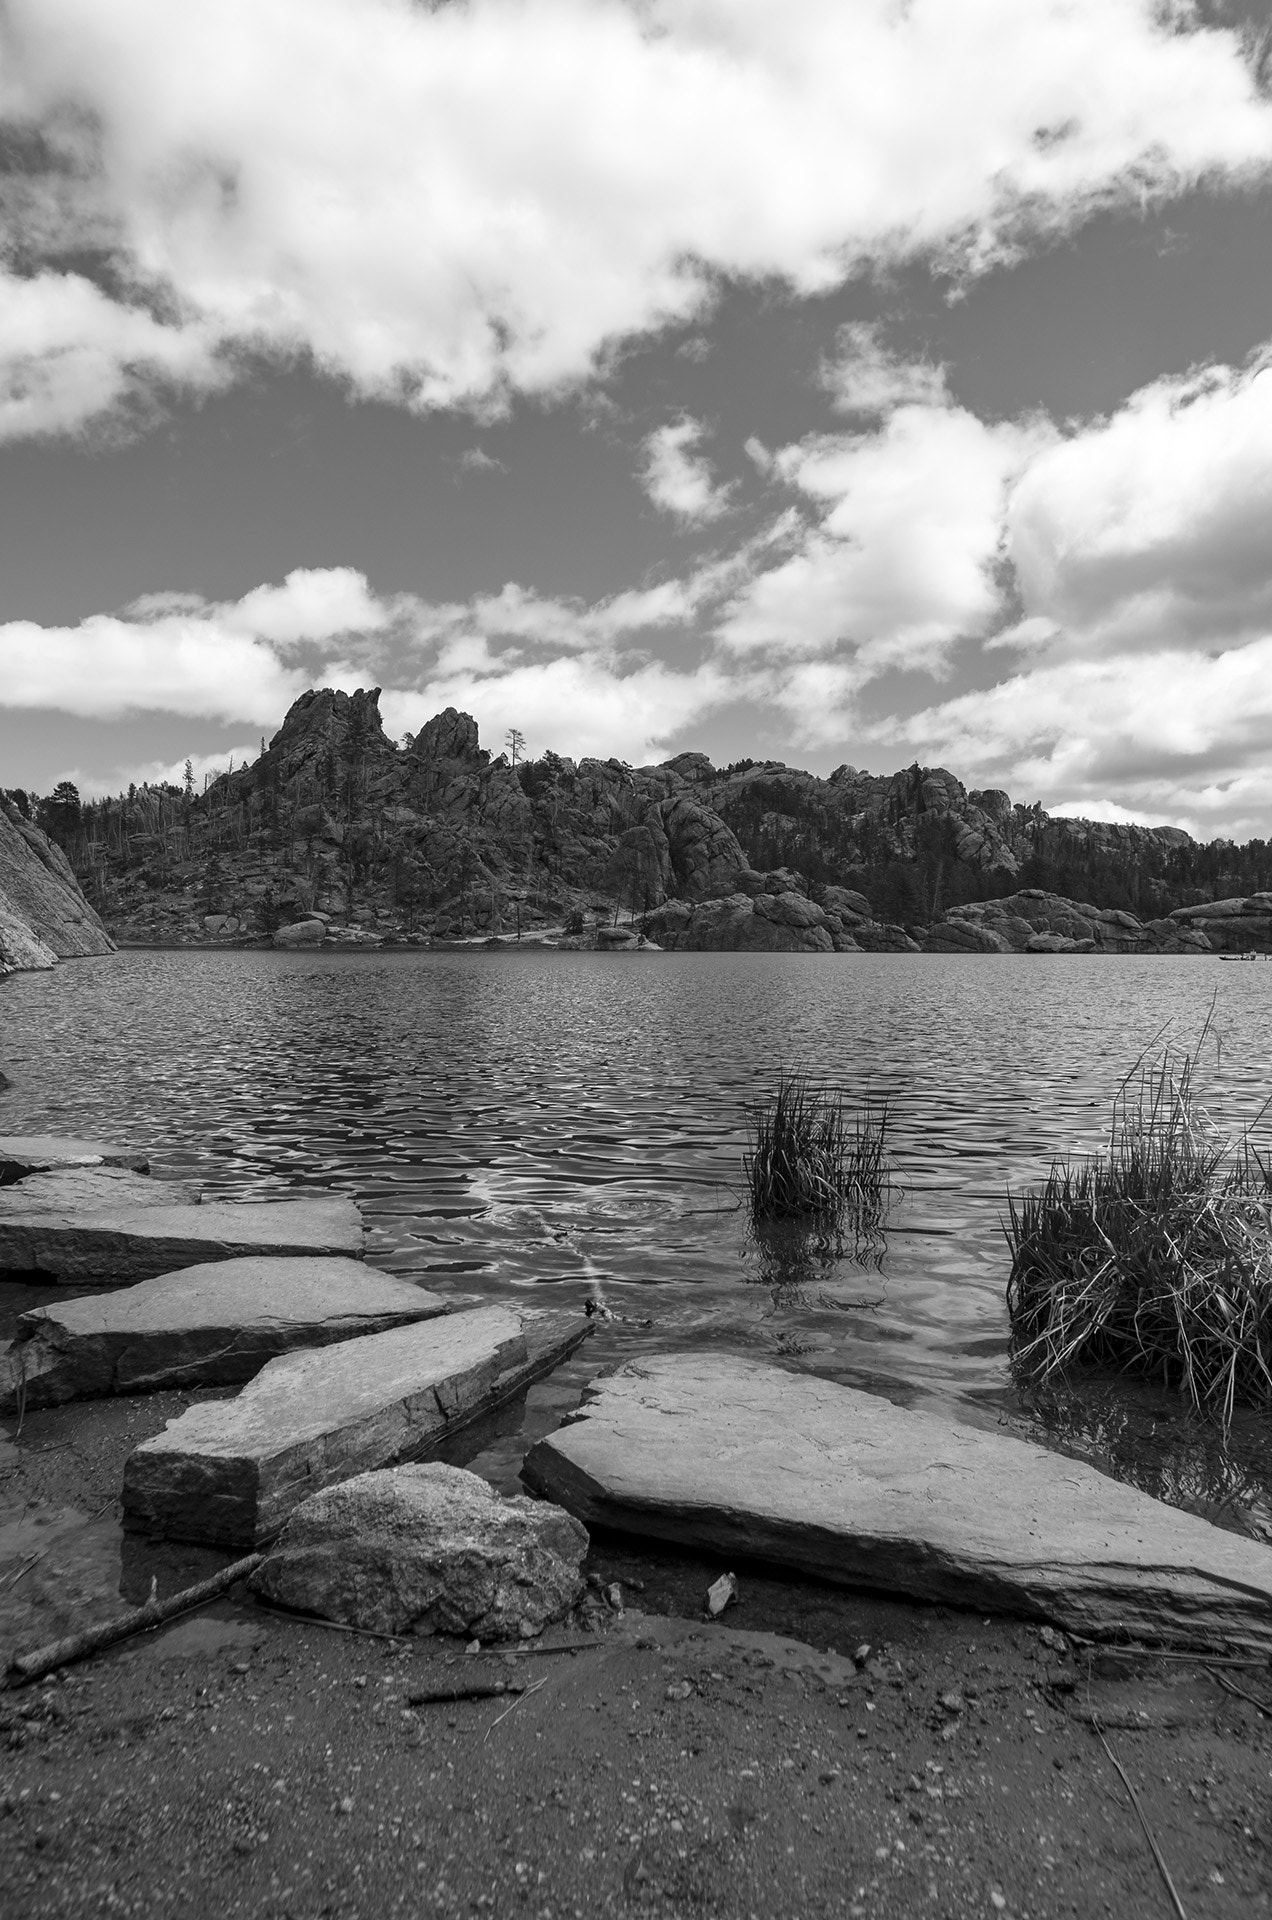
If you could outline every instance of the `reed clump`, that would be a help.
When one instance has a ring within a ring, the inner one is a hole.
[[[1005,1228],[1012,1260],[1007,1296],[1015,1364],[1024,1377],[1042,1380],[1080,1364],[1151,1376],[1183,1392],[1197,1410],[1230,1427],[1236,1405],[1272,1406],[1272,1167],[1256,1148],[1251,1129],[1234,1140],[1217,1129],[1196,1097],[1196,1055],[1166,1056],[1138,1066],[1117,1093],[1108,1148],[1081,1160],[1055,1162],[1042,1188],[1019,1198],[1009,1195]]]
[[[851,1230],[860,1242],[881,1233],[892,1195],[886,1104],[850,1109],[841,1091],[815,1082],[806,1073],[782,1073],[773,1095],[749,1109],[749,1144],[743,1160],[751,1225],[757,1233],[783,1223],[829,1233]]]

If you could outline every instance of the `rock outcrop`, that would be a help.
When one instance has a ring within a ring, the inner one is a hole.
[[[93,909],[88,905],[65,853],[6,800],[0,796],[0,976],[9,971],[48,969],[60,959],[110,953],[115,946]]]
[[[1026,889],[1006,897],[953,907],[924,933],[922,945],[929,951],[952,953],[1199,953],[1212,951],[1214,944],[1205,928],[1178,916],[1155,919],[1146,925],[1124,910],[1096,908],[1036,889]]]
[[[635,769],[616,759],[569,759],[551,751],[517,765],[482,748],[473,717],[449,707],[400,744],[385,736],[375,689],[349,693],[322,688],[298,698],[260,760],[215,779],[202,794],[152,788],[82,808],[66,840],[120,938],[177,943],[270,940],[283,947],[348,942],[478,939],[559,930],[574,939],[652,914],[647,936],[661,946],[791,951],[913,950],[926,927],[945,928],[932,950],[1001,951],[991,933],[1016,950],[1017,934],[961,912],[962,903],[1049,897],[1079,902],[1065,928],[1033,925],[1029,938],[1095,943],[1094,950],[1203,951],[1183,936],[1208,929],[1206,898],[1224,875],[1239,877],[1256,903],[1272,878],[1263,846],[1201,848],[1180,830],[1053,818],[996,790],[968,790],[948,769],[912,767],[884,777],[842,765],[826,779],[778,763],[742,761],[721,771],[699,752]],[[1269,914],[1245,910],[1239,937],[1255,942]],[[1177,912],[1198,914],[1197,925],[1158,926]],[[1113,914],[1134,922],[1120,942]]]
[[[532,1637],[569,1612],[585,1591],[579,1566],[590,1545],[586,1529],[560,1507],[519,1497],[504,1501],[486,1481],[462,1469],[438,1463],[412,1464],[355,1476],[308,1499],[296,1511],[251,1581],[253,1589],[276,1604],[377,1633],[451,1634],[497,1642]]]
[[[1224,1644],[1272,1654],[1272,1550],[1169,1507],[1072,1459],[1000,1433],[975,1429],[826,1380],[723,1353],[645,1357],[592,1384],[579,1414],[531,1450],[522,1472],[525,1483],[591,1524],[737,1558],[748,1557],[844,1584],[1040,1619],[1093,1639],[1134,1639],[1214,1650]]]
[[[1198,943],[1204,942],[1213,950],[1226,953],[1272,952],[1272,893],[1260,892],[1250,896],[1222,899],[1176,909],[1166,921],[1152,923],[1158,927],[1171,927],[1178,938]]]
[[[873,916],[868,901],[854,890],[834,886],[821,888],[819,901],[810,897],[806,881],[786,868],[761,874],[745,868],[734,875],[737,890],[724,896],[696,901],[671,900],[642,919],[642,931],[664,949],[687,951],[781,951],[804,952],[918,951],[918,945],[902,927],[881,925]]]

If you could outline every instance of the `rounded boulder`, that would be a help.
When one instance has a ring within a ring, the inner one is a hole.
[[[251,1580],[252,1587],[273,1603],[357,1627],[393,1634],[441,1632],[497,1641],[531,1637],[570,1611],[584,1592],[580,1564],[590,1545],[585,1527],[560,1507],[521,1496],[506,1500],[476,1474],[433,1461],[368,1472],[324,1490],[299,1506]]]

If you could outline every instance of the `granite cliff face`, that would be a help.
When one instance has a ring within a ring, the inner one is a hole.
[[[1119,950],[1200,950],[1223,906],[1207,901],[1210,853],[1178,831],[1051,818],[994,790],[969,792],[948,770],[914,768],[879,777],[843,765],[826,779],[776,763],[743,761],[721,771],[696,752],[648,767],[547,754],[516,766],[482,748],[473,718],[449,708],[400,745],[385,737],[375,689],[348,694],[321,688],[297,699],[259,762],[217,778],[204,793],[149,789],[87,807],[70,848],[91,896],[120,938],[168,941],[278,937],[296,945],[319,939],[471,937],[565,925],[569,934],[641,920],[660,946],[687,948],[1016,950],[1023,939],[1053,938],[1081,950]],[[1041,925],[1037,909],[968,913],[978,903],[1043,898],[1070,902]],[[1272,886],[1255,842],[1241,852],[1255,889]],[[1258,914],[1233,915],[1253,938]],[[1151,937],[1130,930],[1171,923]]]
[[[0,797],[0,976],[10,971],[51,968],[59,959],[111,952],[114,944],[85,898],[65,853],[8,802]]]

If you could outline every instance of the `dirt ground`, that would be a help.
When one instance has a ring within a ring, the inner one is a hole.
[[[681,1915],[763,1920],[822,1914],[865,1920],[1177,1914],[1125,1786],[1092,1724],[1093,1714],[1134,1787],[1189,1920],[1272,1914],[1272,1673],[1052,1645],[1035,1625],[919,1607],[739,1565],[740,1599],[718,1622],[703,1619],[704,1595],[721,1564],[598,1538],[587,1566],[598,1588],[621,1587],[621,1614],[593,1592],[585,1617],[545,1637],[598,1642],[577,1652],[507,1656],[436,1641],[381,1642],[261,1609],[242,1591],[40,1685],[0,1692],[0,1883],[6,1916],[316,1917]],[[115,1503],[125,1454],[191,1398],[171,1393],[37,1414],[0,1446],[0,1652],[23,1650],[158,1589],[174,1592],[221,1564],[221,1555],[120,1536]],[[495,1698],[413,1706],[412,1693],[478,1675],[525,1685]],[[1269,1704],[1267,1713],[1223,1687],[1220,1678]]]

